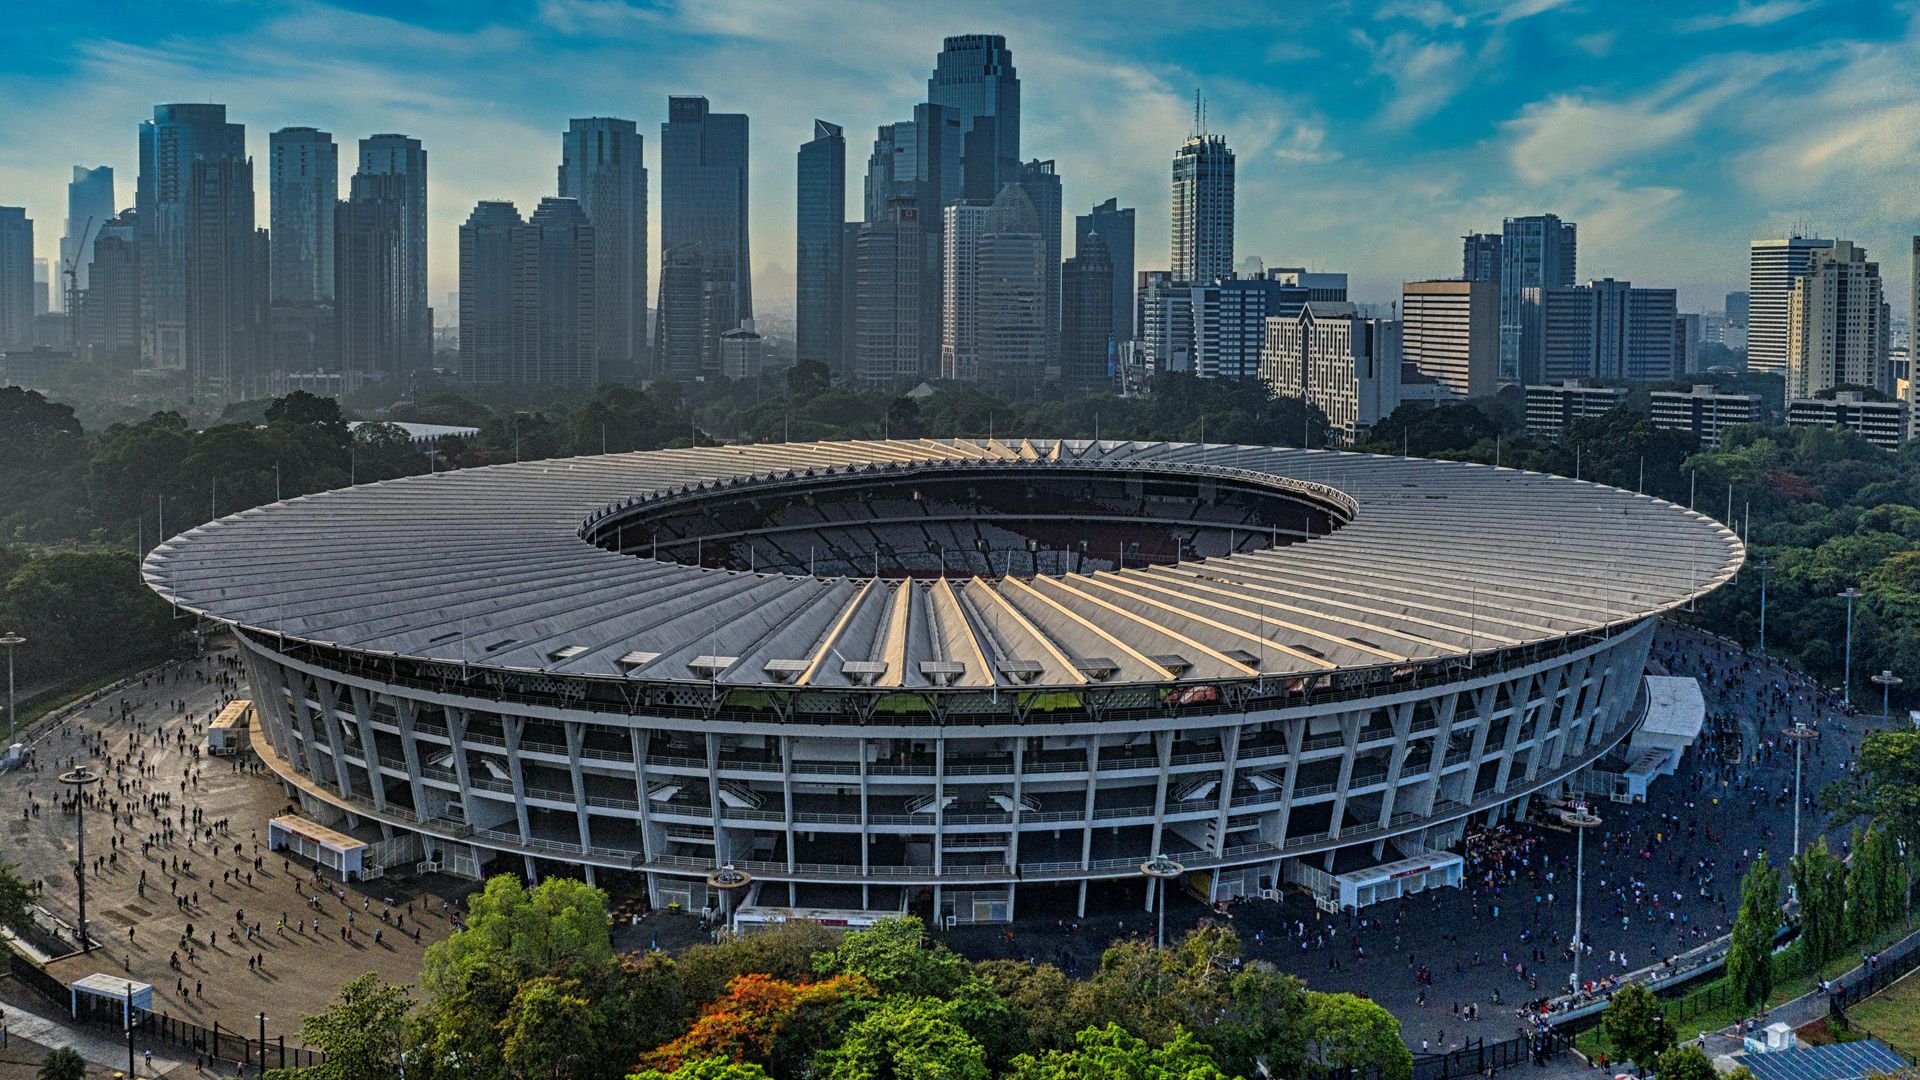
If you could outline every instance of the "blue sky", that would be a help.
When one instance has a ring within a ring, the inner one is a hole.
[[[1140,268],[1165,264],[1170,152],[1190,127],[1193,91],[1205,90],[1210,121],[1239,155],[1238,252],[1350,273],[1357,300],[1391,300],[1401,279],[1457,274],[1459,233],[1496,226],[1503,215],[1553,211],[1580,224],[1581,274],[1680,287],[1683,309],[1718,308],[1720,294],[1743,283],[1746,242],[1802,223],[1865,243],[1884,266],[1895,310],[1905,312],[1909,236],[1920,229],[1920,15],[1912,4],[1835,0],[1407,0],[1259,3],[887,3],[870,0],[576,0],[383,3],[174,0],[170,3],[24,0],[0,26],[0,204],[28,206],[42,254],[55,254],[71,164],[114,165],[123,206],[132,204],[137,124],[158,101],[221,101],[248,130],[264,210],[266,132],[286,125],[330,129],[345,148],[366,133],[397,130],[423,138],[430,156],[433,300],[456,288],[455,229],[478,198],[510,198],[526,209],[554,188],[559,132],[573,115],[617,115],[640,121],[657,190],[657,134],[668,94],[703,93],[721,110],[751,114],[755,287],[769,313],[791,304],[793,156],[817,116],[846,126],[853,202],[875,125],[909,117],[945,34],[1005,33],[1023,82],[1023,153],[1058,161],[1070,213],[1114,195],[1140,211]]]

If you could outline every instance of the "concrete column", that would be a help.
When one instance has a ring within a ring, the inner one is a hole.
[[[468,728],[468,717],[465,708],[451,707],[446,708],[451,754],[458,785],[463,817],[470,828],[477,827],[475,812],[477,804],[471,781],[465,738]]]
[[[1504,742],[1497,768],[1495,791],[1504,793],[1509,787],[1514,754],[1524,725],[1526,703],[1530,699],[1533,677],[1529,675],[1523,675],[1509,684],[1514,688],[1511,693],[1512,710],[1507,723]]]
[[[1410,748],[1412,718],[1415,707],[1413,702],[1404,702],[1391,707],[1390,714],[1395,733],[1395,739],[1389,754],[1389,760],[1378,823],[1383,828],[1390,824],[1398,802],[1400,777]],[[1384,836],[1373,843],[1374,858],[1384,857],[1386,839]]]
[[[1284,769],[1282,795],[1278,811],[1276,834],[1270,841],[1278,846],[1285,846],[1296,787],[1296,782],[1306,734],[1306,720],[1297,718],[1283,722],[1282,733],[1288,747]]]
[[[1015,870],[1019,864],[1018,858],[1021,833],[1021,809],[1024,786],[1024,751],[1026,741],[1025,737],[1016,736],[1013,740],[1013,776],[1012,799],[1013,805],[1012,818],[1008,832],[1008,840],[1005,858],[1010,871]],[[1009,902],[1011,911],[1013,887],[1009,884]]]
[[[1158,765],[1158,774],[1155,791],[1154,818],[1150,839],[1149,854],[1159,853],[1162,849],[1167,801],[1170,782],[1170,761],[1174,735],[1173,731],[1159,731],[1154,733]]]
[[[792,762],[792,737],[782,733],[777,742],[781,759],[781,775],[782,795],[786,828],[786,862],[790,873],[795,867],[798,835],[794,825],[794,800]],[[794,886],[789,881],[789,906],[792,906]],[[862,844],[863,870],[866,844]],[[862,816],[862,829],[865,833],[864,810]]]
[[[410,698],[400,697],[395,700],[397,726],[400,731],[404,762],[416,816],[423,822],[433,817],[421,769],[417,741],[417,726],[418,704]]]
[[[566,721],[563,726],[569,760],[569,767],[576,806],[581,845],[584,851],[593,846],[588,799],[582,764],[582,750],[584,743],[584,727],[580,722]],[[588,870],[589,876],[593,869],[589,866]]]
[[[1100,751],[1100,738],[1097,733],[1088,735],[1087,768],[1088,775],[1083,805],[1082,846],[1081,869],[1085,870],[1090,865],[1092,837],[1095,825],[1095,813]],[[1085,895],[1086,890],[1083,883],[1080,901],[1080,914],[1084,917]]]
[[[384,813],[387,807],[384,785],[384,775],[372,718],[373,706],[371,694],[362,688],[352,687],[349,691],[370,795],[377,811]]]
[[[1423,815],[1431,815],[1436,804],[1457,712],[1459,693],[1448,693],[1435,701],[1437,725],[1434,732],[1429,768],[1429,778],[1423,794],[1419,799],[1415,810]]]
[[[527,810],[526,791],[521,756],[521,748],[525,723],[523,718],[510,714],[501,714],[507,752],[506,756],[517,822],[523,844],[531,840],[530,816]],[[529,880],[533,880],[531,857],[529,857]]]
[[[872,834],[869,782],[871,750],[871,740],[863,736],[858,741],[859,759],[859,808],[863,841],[869,840]],[[861,868],[863,877],[871,872],[870,859],[870,843],[864,842],[860,845]],[[870,890],[863,884],[863,904],[870,903],[866,898]]]
[[[313,710],[307,691],[307,677],[302,673],[289,669],[292,707],[299,730],[303,754],[306,760],[306,773],[317,782],[324,783],[327,772],[321,765],[320,753],[314,733]]]
[[[944,852],[944,820],[946,811],[944,793],[946,738],[938,734],[935,738],[935,752],[934,800],[935,822],[932,850],[933,868],[935,875],[943,874]],[[939,913],[940,887],[935,887],[935,911],[937,919]]]
[[[724,865],[731,860],[730,844],[719,794],[720,781],[718,757],[720,747],[718,734],[708,733],[705,737],[707,774],[713,838],[713,851],[716,865]]]
[[[321,679],[316,682],[320,705],[321,720],[327,732],[327,743],[336,785],[342,796],[350,798],[353,794],[353,786],[346,765],[344,739],[338,716],[338,700],[336,688],[330,680]]]

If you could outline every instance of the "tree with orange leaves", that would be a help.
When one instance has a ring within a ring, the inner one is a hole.
[[[860,975],[841,975],[817,982],[798,983],[752,972],[732,978],[724,995],[706,1007],[686,1034],[643,1055],[641,1067],[670,1073],[686,1062],[715,1058],[766,1065],[796,1055],[801,1061],[810,1055],[820,1033],[838,1027],[845,1003],[875,997],[874,987]],[[812,1045],[793,1045],[796,1036],[807,1036],[797,1040]]]

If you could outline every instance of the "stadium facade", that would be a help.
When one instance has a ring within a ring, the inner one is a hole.
[[[727,864],[746,874],[756,903],[887,909],[930,897],[937,915],[965,922],[1010,918],[1020,891],[1140,877],[1143,860],[1167,855],[1212,899],[1303,884],[1326,896],[1336,875],[1367,872],[1408,890],[1458,881],[1458,861],[1442,854],[1469,827],[1522,812],[1622,742],[1645,709],[1642,674],[1658,617],[1729,580],[1745,554],[1734,533],[1685,507],[1588,482],[1468,464],[1250,446],[1031,440],[900,440],[697,448],[505,465],[365,485],[255,508],[170,539],[147,557],[144,577],[169,602],[230,626],[243,648],[259,718],[252,742],[309,817],[372,842],[372,865],[422,862],[457,873],[637,875],[655,903],[710,904],[709,874]]]

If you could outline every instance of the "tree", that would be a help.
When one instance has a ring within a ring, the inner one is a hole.
[[[833,1040],[820,1034],[824,1029],[836,1034],[846,1016],[844,1003],[874,997],[874,987],[859,975],[838,975],[819,982],[797,983],[754,972],[734,978],[725,994],[705,1008],[687,1032],[643,1055],[642,1064],[657,1069],[674,1070],[687,1062],[713,1058],[772,1065],[783,1053],[804,1059]],[[786,1038],[796,1026],[815,1037],[807,1040]],[[804,1041],[818,1045],[800,1045]]]
[[[601,1053],[603,1014],[581,994],[578,981],[544,977],[522,985],[498,1028],[502,1039],[502,1058],[514,1076],[534,1080],[559,1080],[596,1075],[614,1064]]]
[[[1142,941],[1121,942],[1109,948],[1102,956],[1100,968],[1083,988],[1082,1015],[1118,1023],[1129,1032],[1156,1043],[1172,1039],[1181,1027],[1205,1033],[1226,1010],[1230,999],[1231,961],[1241,954],[1240,939],[1229,929],[1205,924],[1186,934],[1172,948],[1161,949]]]
[[[1299,980],[1261,962],[1253,962],[1230,980],[1227,1003],[1216,1021],[1201,1034],[1214,1048],[1218,1063],[1231,1074],[1239,1076],[1269,1075],[1298,1076],[1305,1070],[1314,997]]]
[[[1719,1080],[1717,1072],[1710,1058],[1700,1049],[1690,1044],[1671,1049],[1661,1054],[1657,1060],[1657,1072],[1660,1080]]]
[[[1376,1067],[1382,1080],[1407,1080],[1412,1074],[1412,1054],[1402,1039],[1398,1020],[1377,1003],[1348,993],[1310,993],[1309,997],[1308,1044],[1310,1054],[1323,1065],[1356,1069],[1368,1066]]]
[[[1853,857],[1848,876],[1848,913],[1851,930],[1856,939],[1864,940],[1880,930],[1898,922],[1904,913],[1905,872],[1896,843],[1886,829],[1870,824],[1864,831],[1856,829],[1852,843]]]
[[[599,977],[613,967],[614,959],[610,937],[605,894],[595,887],[569,878],[550,878],[529,891],[514,877],[502,874],[489,880],[482,892],[469,899],[466,925],[447,939],[428,948],[423,965],[422,986],[437,997],[456,986],[459,973],[483,966],[500,967],[516,983],[547,975],[567,975],[583,979]]]
[[[1075,1046],[1077,1032],[1088,1026],[1076,1005],[1075,984],[1057,966],[997,958],[974,964],[974,970],[1005,1004],[1008,1013],[1012,1052],[1015,1056],[1069,1050]]]
[[[1070,1051],[1052,1050],[1038,1056],[1026,1055],[1016,1058],[1005,1075],[1006,1080],[1227,1080],[1210,1055],[1209,1048],[1183,1029],[1168,1043],[1155,1047],[1130,1034],[1116,1024],[1110,1022],[1103,1027],[1086,1029],[1076,1034],[1076,1048]]]
[[[1824,796],[1829,808],[1848,816],[1865,815],[1912,849],[1920,843],[1920,731],[1908,730],[1871,731],[1864,739],[1852,773]]]
[[[1725,977],[1737,1000],[1748,1006],[1763,1003],[1773,988],[1772,945],[1781,921],[1779,901],[1779,873],[1771,868],[1765,855],[1761,853],[1755,860],[1742,881],[1741,903],[1730,938]]]
[[[1824,836],[1790,862],[1800,906],[1801,928],[1800,942],[1809,967],[1816,969],[1843,951],[1850,940],[1846,902],[1848,891],[1848,873],[1846,865],[1830,853]]]
[[[323,1055],[321,1065],[267,1071],[268,1080],[384,1080],[399,1075],[411,1042],[407,1026],[413,1006],[408,986],[384,983],[376,973],[368,972],[347,983],[325,1010],[305,1017],[300,1028],[302,1040]]]
[[[54,1048],[43,1061],[37,1073],[38,1080],[85,1080],[86,1063],[78,1052],[68,1047]]]
[[[688,948],[675,962],[678,984],[687,1004],[697,1008],[718,999],[736,977],[753,972],[792,982],[807,981],[814,973],[814,955],[836,949],[846,933],[811,922],[792,922],[766,931]]]
[[[23,929],[29,921],[32,894],[28,885],[17,873],[17,864],[0,861],[0,927]]]
[[[1661,1003],[1640,983],[1629,983],[1616,991],[1602,1016],[1602,1023],[1612,1045],[1643,1070],[1652,1066],[1663,1053],[1675,1045],[1676,1033],[1672,1024],[1663,1017]]]
[[[896,996],[884,1000],[853,1025],[839,1046],[816,1055],[815,1072],[827,1080],[987,1080],[986,1051],[952,1018],[950,1004],[927,998]]]
[[[696,1061],[690,1061],[667,1073],[652,1069],[628,1075],[627,1080],[767,1080],[768,1074],[757,1064],[731,1062],[723,1058],[709,1058]]]
[[[879,920],[869,929],[848,933],[835,950],[814,957],[815,972],[822,975],[855,974],[870,982],[879,993],[935,997],[946,997],[968,977],[966,962],[956,953],[927,939],[924,923],[917,916],[893,916]]]

